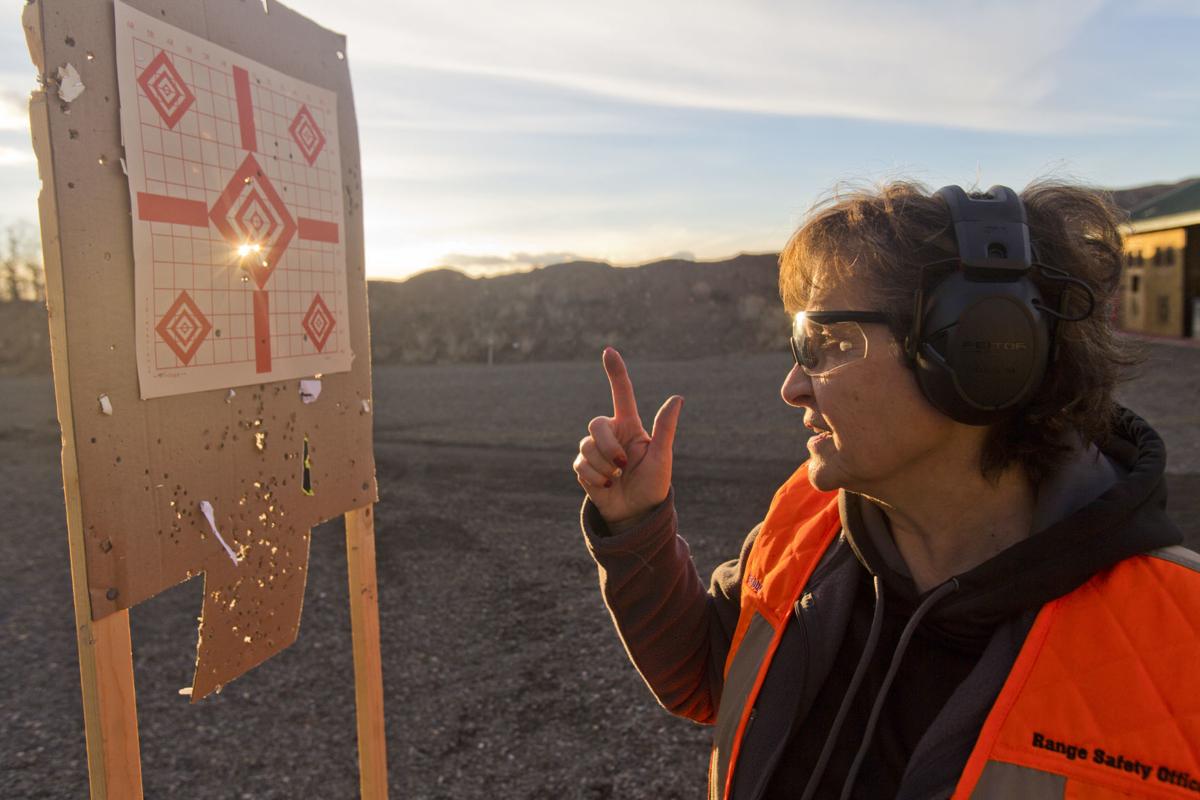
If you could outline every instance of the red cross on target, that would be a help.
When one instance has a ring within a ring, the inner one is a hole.
[[[258,145],[249,75],[245,68],[232,67],[241,150],[245,151],[244,159],[210,209],[205,202],[146,192],[137,193],[137,218],[146,222],[164,222],[206,228],[213,226],[240,257],[242,266],[254,280],[253,313],[256,372],[265,373],[271,371],[271,340],[268,283],[293,238],[335,244],[339,242],[339,223],[294,216],[254,156]],[[136,80],[168,127],[173,128],[194,104],[196,99],[165,51],[160,51]],[[188,365],[212,326],[188,293],[182,290],[155,329],[183,364]],[[305,161],[312,166],[327,141],[306,105],[302,105],[288,130]],[[322,351],[336,320],[316,293],[302,325],[318,352]]]

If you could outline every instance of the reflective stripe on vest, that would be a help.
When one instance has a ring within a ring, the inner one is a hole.
[[[1009,800],[1016,798],[1023,800],[1104,800],[1146,795],[1140,792],[1136,794],[1046,771],[999,761],[988,761],[971,795],[972,800]]]
[[[1063,777],[1058,793],[1035,796],[1076,797],[1130,793],[1136,796],[1200,798],[1200,562],[1196,554],[1179,546],[1124,560],[1041,610],[981,731],[953,798],[1013,797],[995,787],[1019,774],[1048,793],[1050,784],[1029,772],[997,771],[996,763]]]
[[[758,693],[787,624],[792,607],[818,561],[841,528],[837,492],[818,492],[808,481],[806,461],[776,493],[743,569],[739,619],[731,642],[715,730],[709,770],[709,798],[715,800],[729,797],[736,761]]]
[[[739,730],[743,709],[753,708],[749,700],[752,694],[756,694],[759,675],[766,673],[761,668],[776,639],[776,630],[763,616],[754,613],[739,648],[739,657],[732,662],[724,680],[721,698],[721,707],[737,713],[718,714],[714,737],[710,775],[718,780],[710,780],[710,797],[719,800],[717,788],[725,785],[724,777],[731,774],[729,767],[734,748],[735,737],[740,739],[744,732]]]
[[[1066,781],[1064,776],[1044,771],[998,761],[988,761],[972,794],[972,798],[1010,798],[1024,800],[1063,800],[1065,791]]]

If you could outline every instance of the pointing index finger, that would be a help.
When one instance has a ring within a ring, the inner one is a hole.
[[[624,419],[638,420],[640,424],[633,387],[623,360],[617,351],[611,347],[607,347],[603,354],[603,363],[611,386],[614,410],[614,417],[619,420]]]

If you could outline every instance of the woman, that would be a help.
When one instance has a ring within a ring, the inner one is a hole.
[[[592,419],[573,467],[586,494],[581,521],[617,631],[650,689],[669,711],[715,727],[709,781],[710,798],[1055,797],[1126,793],[1192,797],[1200,790],[1199,563],[1165,513],[1165,445],[1147,423],[1112,400],[1122,369],[1136,363],[1104,314],[1120,281],[1121,239],[1113,212],[1099,194],[1049,183],[970,197],[954,186],[932,195],[916,184],[895,183],[835,199],[812,212],[780,256],[780,286],[786,309],[795,316],[792,368],[782,386],[783,401],[804,412],[810,457],[781,489],[735,559],[717,568],[706,593],[674,520],[670,453],[683,398],[669,398],[646,434],[622,358],[609,347],[602,356],[613,394],[614,415]]]

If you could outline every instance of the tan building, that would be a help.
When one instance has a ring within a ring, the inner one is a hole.
[[[1169,192],[1140,205],[1130,212],[1130,221],[1125,228],[1125,262],[1118,316],[1119,324],[1126,330],[1173,337],[1200,337],[1200,181]]]

